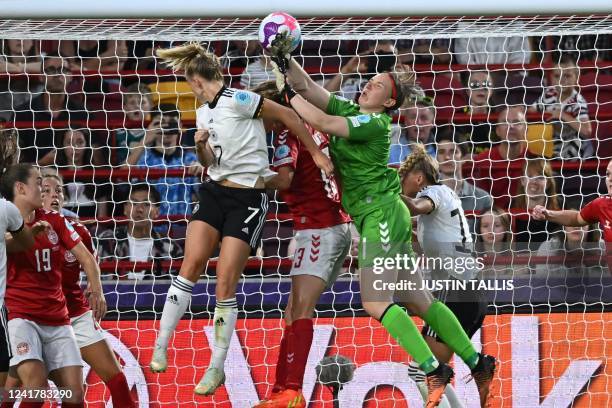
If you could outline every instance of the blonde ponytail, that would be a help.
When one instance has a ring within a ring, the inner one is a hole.
[[[171,48],[165,49],[156,49],[156,55],[163,60],[166,65],[175,72],[182,71],[189,77],[197,74],[203,78],[210,81],[223,79],[222,74],[222,68],[218,57],[212,53],[209,53],[199,42],[191,42]]]

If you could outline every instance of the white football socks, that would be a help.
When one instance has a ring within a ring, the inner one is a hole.
[[[211,360],[209,367],[223,370],[232,335],[235,329],[238,311],[236,297],[222,301],[218,301],[216,305],[213,320],[215,334],[213,343]]]
[[[174,331],[178,323],[183,316],[190,302],[192,295],[192,290],[195,284],[179,275],[172,283],[167,295],[166,301],[164,306],[160,323],[160,328],[156,342],[156,347],[167,348],[170,338]]]

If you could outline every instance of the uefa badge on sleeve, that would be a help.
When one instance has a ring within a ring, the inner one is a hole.
[[[249,93],[240,91],[234,94],[234,97],[237,103],[241,105],[248,105],[251,101],[251,97]]]

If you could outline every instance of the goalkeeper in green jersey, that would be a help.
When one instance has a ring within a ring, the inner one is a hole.
[[[427,375],[428,397],[427,407],[438,406],[446,385],[454,375],[450,366],[438,362],[412,320],[403,308],[394,303],[394,294],[384,282],[395,282],[403,267],[388,267],[392,262],[405,254],[411,255],[412,226],[410,213],[400,197],[401,188],[397,171],[387,167],[390,146],[391,112],[399,108],[413,92],[414,74],[409,72],[376,74],[366,85],[356,103],[331,94],[313,81],[297,62],[284,52],[282,43],[270,50],[273,59],[284,76],[285,97],[296,112],[315,129],[330,134],[330,153],[342,185],[342,204],[353,219],[361,238],[359,252],[361,298],[365,311],[380,322],[403,349],[407,351]],[[443,303],[436,300],[425,290],[420,290],[420,273],[412,271],[409,278],[416,284],[409,294],[409,298],[402,301],[410,311],[423,319],[454,352],[461,357],[470,368],[479,390],[482,405],[486,404],[489,387],[495,371],[495,359],[476,351],[456,317]]]

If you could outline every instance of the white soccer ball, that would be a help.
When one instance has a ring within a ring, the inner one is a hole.
[[[283,12],[274,12],[263,19],[259,28],[259,41],[264,49],[269,49],[278,34],[283,33],[287,33],[290,38],[291,36],[291,43],[288,51],[290,52],[296,49],[300,43],[301,39],[301,30],[298,21],[292,16]]]

